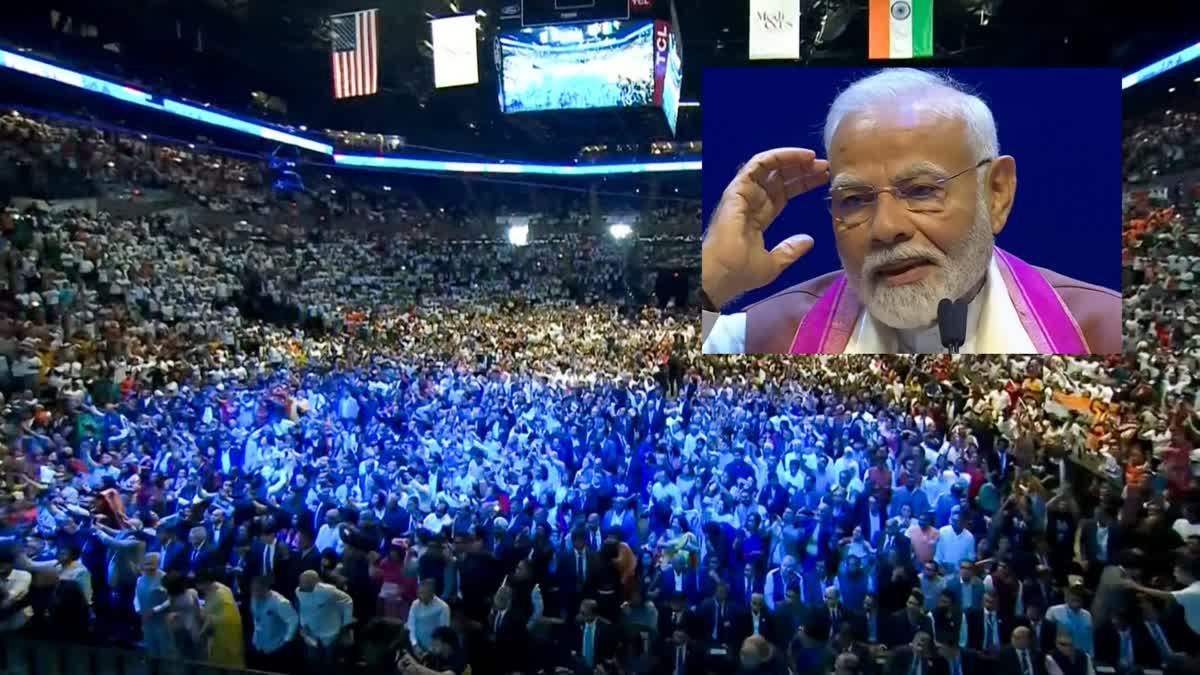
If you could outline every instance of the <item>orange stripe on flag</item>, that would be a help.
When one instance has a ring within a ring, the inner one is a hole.
[[[876,59],[885,59],[890,58],[890,6],[891,0],[870,0],[869,9],[869,58]]]

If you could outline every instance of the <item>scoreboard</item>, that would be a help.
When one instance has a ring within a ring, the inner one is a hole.
[[[630,19],[631,2],[641,5],[646,4],[646,0],[521,0],[521,11],[522,25],[527,27],[564,23],[612,20],[626,20]]]

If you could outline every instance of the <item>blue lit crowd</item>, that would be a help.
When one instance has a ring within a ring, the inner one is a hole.
[[[0,482],[0,631],[6,637],[125,646],[157,657],[287,673],[334,667],[382,673],[706,673],[964,675],[1167,671],[1195,674],[1200,614],[1200,502],[1194,490],[1195,357],[1150,347],[1129,357],[907,357],[701,358],[694,315],[618,307],[612,287],[587,281],[589,302],[558,292],[550,264],[564,247],[531,245],[514,261],[537,291],[517,299],[488,273],[495,246],[450,244],[443,255],[404,246],[380,251],[365,233],[283,240],[248,226],[227,231],[97,213],[9,209],[0,215],[0,385],[3,418]],[[599,257],[596,279],[622,279],[628,267]]]

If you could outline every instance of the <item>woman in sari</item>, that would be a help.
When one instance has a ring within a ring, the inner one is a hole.
[[[204,619],[201,633],[208,643],[208,661],[212,664],[228,668],[245,668],[244,641],[241,616],[231,590],[223,584],[216,581],[216,576],[211,573],[202,573],[198,585],[204,597]]]

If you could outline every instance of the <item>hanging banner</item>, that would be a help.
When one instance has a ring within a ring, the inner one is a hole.
[[[477,84],[479,81],[477,47],[477,23],[475,14],[468,14],[438,19],[431,21],[435,88],[441,88]]]
[[[773,59],[799,59],[800,51],[800,35],[799,28],[800,0],[750,0],[749,56],[750,60]]]

